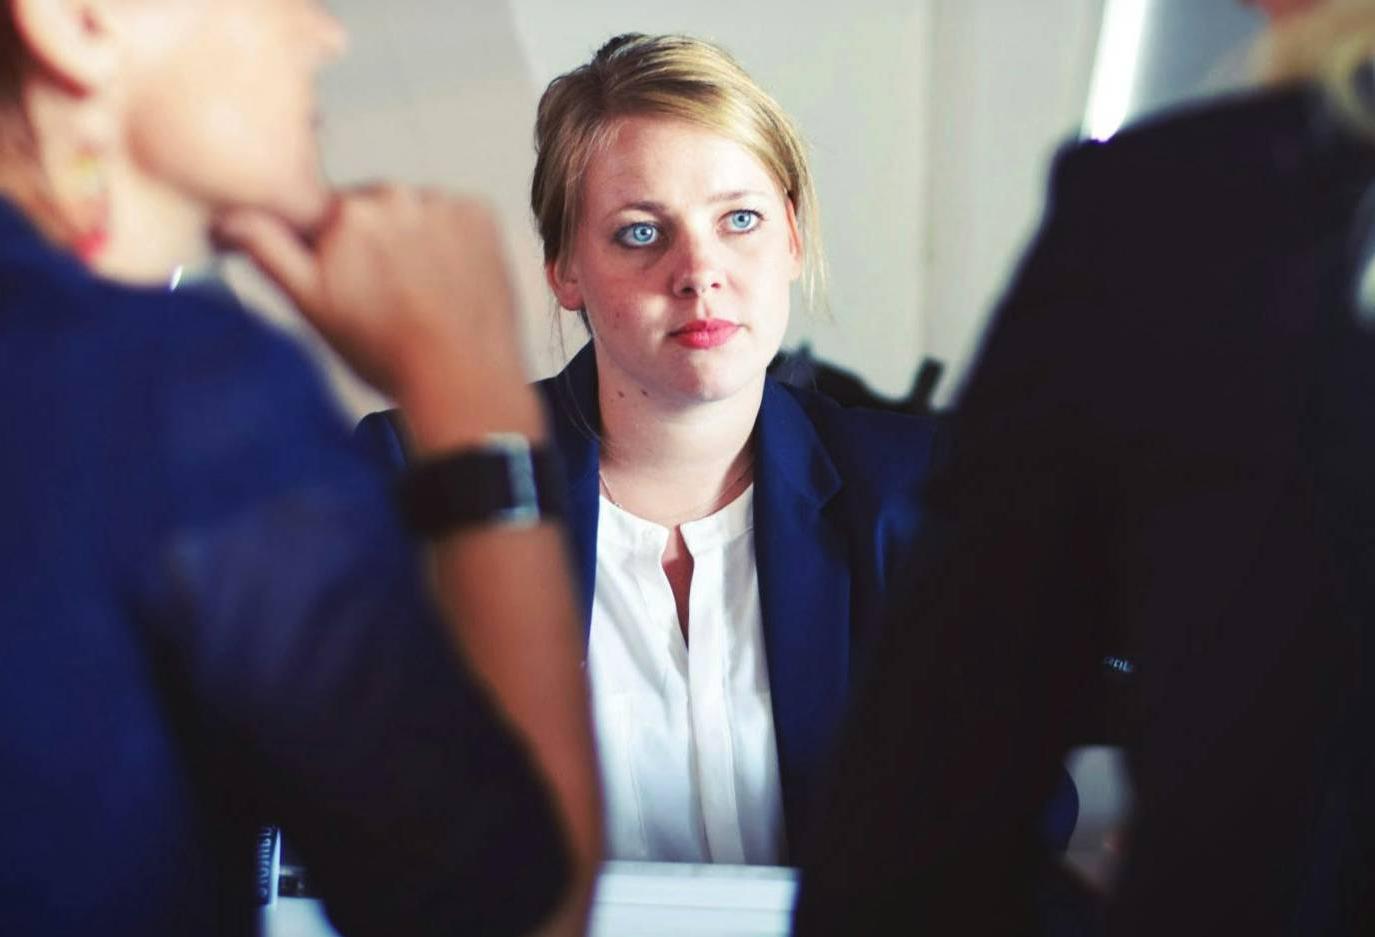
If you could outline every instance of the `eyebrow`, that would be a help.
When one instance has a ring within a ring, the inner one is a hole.
[[[746,197],[766,197],[767,193],[761,190],[749,189],[737,189],[714,194],[707,199],[708,204],[719,204],[733,201]],[[653,214],[665,213],[667,206],[663,203],[651,200],[643,200],[623,204],[608,214],[612,215],[629,210],[637,210]]]

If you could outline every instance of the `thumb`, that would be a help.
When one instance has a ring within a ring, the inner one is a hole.
[[[216,234],[227,246],[241,250],[273,281],[280,287],[300,310],[309,314],[319,310],[323,302],[323,285],[319,266],[314,254],[297,233],[282,220],[267,212],[250,209],[236,209],[223,216],[216,224]]]

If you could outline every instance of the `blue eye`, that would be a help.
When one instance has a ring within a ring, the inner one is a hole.
[[[645,222],[638,222],[623,227],[616,234],[616,240],[623,245],[635,248],[648,246],[654,244],[659,238],[658,228],[653,224]]]
[[[727,217],[728,226],[732,232],[740,233],[752,230],[761,222],[762,217],[758,211],[743,209],[730,213]]]

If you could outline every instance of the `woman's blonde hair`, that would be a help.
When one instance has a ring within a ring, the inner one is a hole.
[[[722,48],[704,40],[678,35],[631,34],[616,36],[602,46],[590,62],[556,78],[549,85],[539,101],[535,131],[537,158],[531,189],[531,205],[543,242],[546,263],[564,263],[580,214],[582,180],[594,156],[611,141],[617,120],[631,116],[653,115],[682,120],[718,133],[744,147],[758,159],[794,205],[803,247],[802,296],[813,309],[824,302],[826,276],[816,196],[804,142],[787,114]]]
[[[1325,88],[1337,111],[1358,132],[1375,139],[1375,99],[1372,95],[1369,67],[1375,57],[1375,0],[1317,0],[1310,9],[1290,14],[1277,22],[1263,35],[1255,51],[1256,68],[1262,81],[1275,84],[1315,80]]]

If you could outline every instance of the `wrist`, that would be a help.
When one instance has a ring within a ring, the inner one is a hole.
[[[517,366],[474,368],[451,362],[445,369],[412,369],[396,389],[396,400],[405,417],[415,455],[422,456],[480,443],[493,433],[516,433],[537,444],[547,438],[544,415],[538,395]]]

